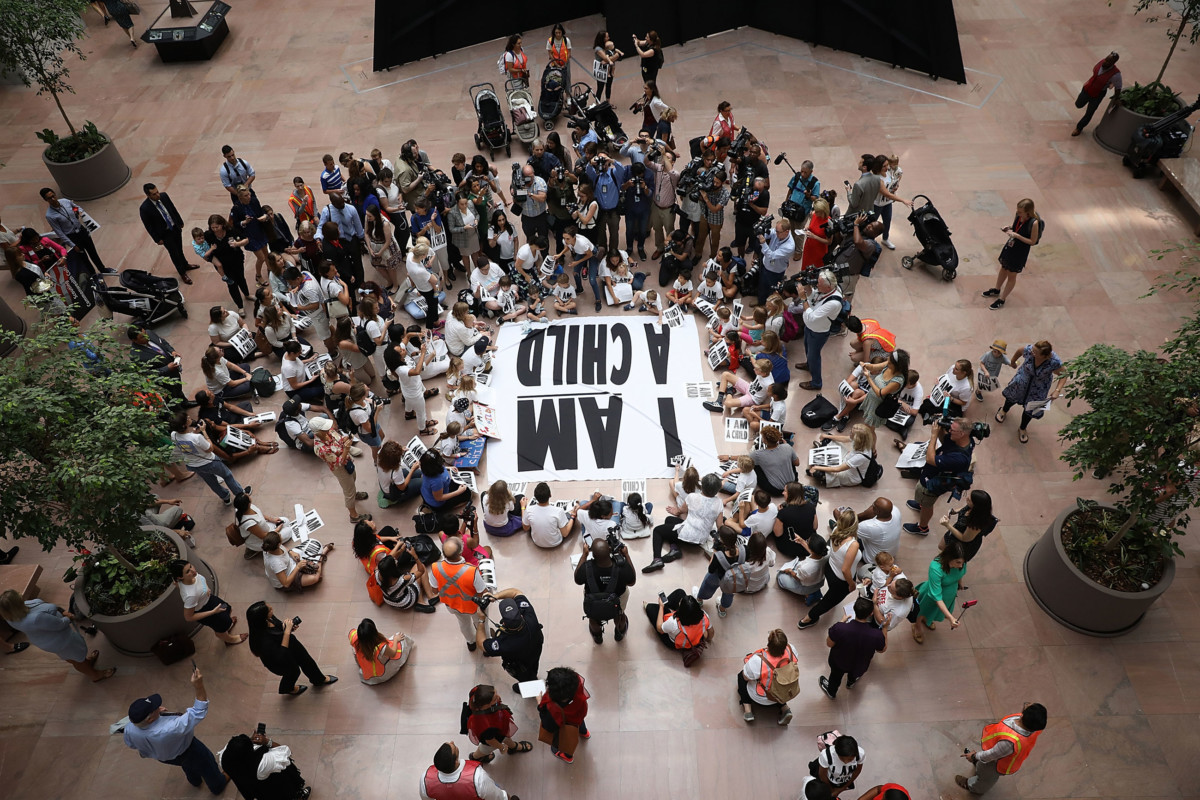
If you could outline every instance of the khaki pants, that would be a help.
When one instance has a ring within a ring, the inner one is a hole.
[[[482,611],[478,611],[470,614],[459,612],[447,606],[447,610],[455,617],[464,638],[468,644],[473,644],[477,641],[475,633],[477,624],[485,622],[485,617]]]
[[[716,258],[717,252],[720,246],[721,231],[724,225],[712,225],[707,221],[707,217],[703,217],[699,224],[699,233],[696,239],[695,246],[696,259],[700,260],[703,256],[703,246],[707,236],[710,240],[710,247],[709,258]]]
[[[355,476],[351,474],[343,466],[334,468],[332,471],[341,488],[343,493],[344,502],[352,517],[357,515],[356,498],[357,492]]]
[[[665,249],[666,238],[673,229],[673,212],[671,207],[662,208],[652,203],[650,210],[649,225],[654,239],[655,249],[660,251]]]

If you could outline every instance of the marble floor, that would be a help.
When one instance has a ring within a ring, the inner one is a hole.
[[[593,696],[589,740],[572,767],[556,762],[544,748],[487,767],[500,784],[524,798],[794,797],[819,733],[835,728],[855,736],[868,753],[858,790],[896,780],[921,800],[965,797],[953,783],[963,747],[976,745],[981,725],[1035,700],[1049,708],[1050,725],[1024,770],[995,789],[995,798],[1196,797],[1195,759],[1200,750],[1200,580],[1189,541],[1174,584],[1135,631],[1114,641],[1079,636],[1048,619],[1031,600],[1020,578],[1023,554],[1066,502],[1104,492],[1094,481],[1072,482],[1054,433],[1071,412],[1058,404],[1020,446],[1011,420],[980,447],[977,485],[993,494],[1000,523],[965,578],[979,604],[958,631],[941,628],[920,647],[901,628],[861,684],[830,702],[816,687],[827,653],[820,631],[796,631],[802,605],[776,588],[738,599],[701,664],[688,671],[637,622],[624,642],[595,645],[587,634],[565,549],[541,552],[524,538],[494,541],[501,584],[523,588],[546,625],[544,665],[569,664],[585,675]],[[917,250],[910,226],[900,218],[875,274],[861,283],[856,307],[893,329],[927,379],[958,357],[977,359],[996,336],[1015,346],[1047,337],[1065,359],[1097,341],[1154,349],[1192,307],[1184,297],[1142,296],[1172,263],[1152,260],[1149,250],[1189,236],[1190,211],[1151,180],[1136,181],[1088,136],[1070,137],[1079,85],[1097,59],[1116,47],[1128,83],[1152,79],[1167,48],[1163,27],[1132,16],[1132,3],[1089,0],[966,0],[955,4],[969,84],[954,86],[748,28],[668,49],[659,84],[686,137],[707,129],[718,99],[731,99],[739,121],[793,161],[811,158],[827,186],[851,177],[859,152],[895,152],[902,157],[905,193],[930,195],[948,221],[963,263],[954,283],[899,268],[900,256]],[[163,66],[149,47],[130,48],[117,28],[88,15],[87,62],[73,64],[74,94],[62,98],[77,125],[91,119],[113,137],[134,173],[127,187],[85,207],[102,224],[96,243],[108,263],[172,274],[166,254],[149,243],[136,215],[146,180],[168,190],[189,226],[229,206],[215,174],[226,142],[257,169],[259,197],[282,207],[294,174],[316,185],[321,153],[379,148],[391,159],[411,136],[446,170],[454,151],[471,153],[475,119],[465,92],[471,83],[495,80],[496,42],[378,75],[370,73],[372,3],[262,0],[233,8],[230,37],[212,62]],[[337,543],[323,585],[298,597],[271,597],[280,613],[304,617],[300,636],[324,667],[345,680],[329,690],[286,699],[245,647],[226,648],[206,633],[195,640],[213,703],[199,734],[213,749],[262,720],[274,738],[289,745],[318,798],[411,797],[438,744],[457,736],[460,705],[473,683],[510,684],[499,666],[467,652],[448,613],[408,616],[375,608],[364,593],[361,567],[351,558],[337,484],[320,464],[283,452],[238,468],[259,504],[275,515],[302,501],[321,510]],[[92,686],[53,657],[35,650],[0,658],[0,795],[17,800],[200,797],[175,769],[140,760],[107,730],[136,696],[158,691],[176,709],[189,702],[188,667],[120,657],[99,638],[100,663],[120,668],[114,679]],[[33,131],[63,125],[51,101],[23,88],[0,87],[0,212],[6,225],[41,223],[38,188],[49,183]],[[802,659],[802,688],[791,727],[742,723],[733,675],[774,626],[784,628]],[[220,576],[220,592],[238,611],[268,595],[258,562],[245,562],[221,533],[230,515],[199,480],[165,490],[199,520],[200,552]],[[991,312],[978,294],[990,285],[1012,207],[1030,196],[1050,224],[1006,309]],[[346,633],[366,615],[416,638],[416,653],[398,679],[374,689],[358,683]],[[206,338],[203,309],[227,300],[218,277],[205,269],[186,293],[195,314],[159,329],[184,353],[192,391]],[[637,582],[633,604],[699,580],[705,564],[690,553],[682,562]],[[889,468],[877,488],[823,491],[823,513],[842,503],[864,508],[877,493],[902,504],[912,488]],[[18,562],[44,564],[43,597],[65,603],[66,552],[40,553],[24,542]],[[1165,76],[1185,96],[1197,90],[1200,53],[1184,45]],[[912,574],[923,575],[936,543],[907,536],[897,559]],[[614,105],[622,110],[640,91],[632,65],[619,66]],[[523,739],[537,739],[534,704],[513,700]],[[382,422],[402,442],[415,433],[396,405]],[[568,22],[578,44],[589,41],[600,19]],[[376,520],[405,527],[411,510],[375,510]],[[793,388],[789,407],[794,416],[812,394]],[[639,567],[649,560],[648,539],[631,546]],[[970,419],[991,419],[996,401],[971,409]],[[15,305],[20,287],[4,280],[0,294]],[[666,481],[656,481],[649,499],[666,501]],[[142,23],[162,4],[148,1]]]

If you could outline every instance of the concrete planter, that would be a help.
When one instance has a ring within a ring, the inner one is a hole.
[[[1128,152],[1133,134],[1139,129],[1153,123],[1162,118],[1137,113],[1117,103],[1114,96],[1110,101],[1100,121],[1094,129],[1093,136],[1096,142],[1109,151],[1123,156]],[[1183,107],[1181,101],[1179,107]]]
[[[184,619],[182,599],[177,587],[173,584],[156,600],[147,606],[131,614],[116,616],[92,614],[81,587],[82,581],[77,581],[74,597],[76,607],[91,620],[117,650],[126,655],[141,657],[152,656],[151,648],[162,639],[178,633],[193,635],[202,627],[199,623],[190,626]],[[181,558],[188,560],[207,581],[213,594],[218,594],[218,582],[210,566],[173,531],[165,528],[147,526],[142,530],[155,531],[169,538],[176,547]]]
[[[58,195],[74,200],[85,201],[105,196],[115,192],[127,183],[132,172],[121,156],[115,144],[110,140],[106,146],[96,153],[80,161],[61,163],[49,161],[44,150],[41,158],[59,188]]]
[[[1060,513],[1041,538],[1027,551],[1023,569],[1026,585],[1037,604],[1057,622],[1080,633],[1101,637],[1114,637],[1129,632],[1139,623],[1146,612],[1170,586],[1175,575],[1175,562],[1169,560],[1159,582],[1147,590],[1139,592],[1120,592],[1099,585],[1082,573],[1069,559],[1062,542],[1061,532],[1066,519],[1078,511],[1071,506]],[[1107,506],[1099,506],[1103,509],[1112,510]]]
[[[20,336],[24,335],[26,328],[25,320],[12,309],[4,300],[0,297],[0,328],[15,333]],[[0,357],[7,356],[16,349],[18,345],[4,342],[0,342]]]

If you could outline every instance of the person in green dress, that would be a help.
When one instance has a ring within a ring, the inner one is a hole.
[[[920,644],[924,641],[921,625],[933,631],[937,622],[948,618],[952,630],[959,626],[959,619],[953,615],[959,582],[966,574],[966,562],[962,544],[956,540],[947,544],[944,550],[930,562],[928,580],[920,584],[917,591],[918,617],[912,625],[912,634],[915,641]]]

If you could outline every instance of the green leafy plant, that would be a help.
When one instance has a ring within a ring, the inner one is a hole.
[[[1200,491],[1191,479],[1200,456],[1194,445],[1200,432],[1200,309],[1195,309],[1172,337],[1162,344],[1159,354],[1141,350],[1132,353],[1108,344],[1094,344],[1068,364],[1065,394],[1069,406],[1079,401],[1089,407],[1060,430],[1060,439],[1069,445],[1061,457],[1073,468],[1076,481],[1088,473],[1110,481],[1108,491],[1115,496],[1116,515],[1082,503],[1075,513],[1072,532],[1064,532],[1064,545],[1076,566],[1098,583],[1125,591],[1137,591],[1144,584],[1153,584],[1167,559],[1183,555],[1175,539],[1185,534],[1190,518],[1188,511],[1200,504]],[[1188,290],[1193,280],[1186,272],[1162,279],[1153,291]],[[1167,517],[1157,523],[1150,521],[1155,517]]]
[[[145,373],[116,338],[125,332],[106,320],[84,332],[66,315],[47,313],[22,336],[0,330],[0,340],[19,348],[0,362],[0,525],[11,538],[31,538],[48,551],[60,545],[81,549],[91,544],[131,573],[119,579],[123,599],[131,595],[123,581],[145,581],[147,571],[165,573],[159,556],[143,558],[147,534],[141,530],[140,517],[153,500],[149,484],[159,476],[171,450],[161,398],[168,395],[161,376]]]
[[[1192,44],[1196,44],[1200,37],[1200,0],[1138,0],[1135,7],[1135,15],[1144,11],[1152,12],[1145,17],[1147,23],[1156,23],[1163,19],[1171,22],[1174,27],[1168,31],[1167,36],[1171,42],[1171,46],[1155,80],[1156,84],[1161,80],[1180,40],[1184,38],[1184,33],[1190,24],[1191,29],[1186,38]]]
[[[79,556],[84,589],[92,612],[113,616],[131,612],[148,604],[157,598],[172,585],[173,580],[167,568],[170,561],[177,556],[170,539],[157,534],[150,534],[134,543],[118,557],[113,550]],[[132,571],[126,566],[125,561],[133,565]]]
[[[70,157],[66,160],[78,160],[99,150],[109,141],[92,127],[90,131],[77,131],[62,105],[61,95],[74,92],[68,81],[71,74],[65,57],[72,56],[84,61],[85,56],[77,42],[87,34],[81,18],[89,0],[0,0],[0,75],[17,75],[27,87],[36,85],[38,94],[50,94],[71,133],[59,141],[59,151]],[[38,136],[46,142],[45,134],[55,135],[47,130]]]
[[[47,145],[46,155],[52,161],[58,163],[67,163],[81,160],[100,151],[110,140],[90,121],[86,121],[84,127],[71,136],[61,138],[52,130],[48,128],[34,134]]]
[[[1176,111],[1180,106],[1178,101],[1170,87],[1156,81],[1149,84],[1143,85],[1135,82],[1132,86],[1122,91],[1119,98],[1121,105],[1133,112],[1153,117],[1164,117]]]

